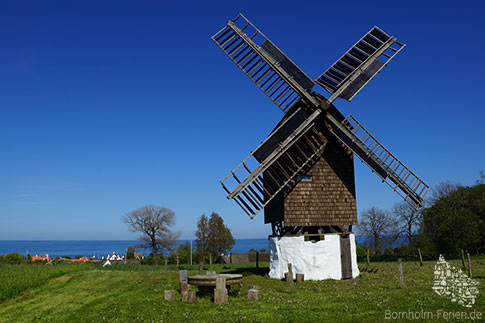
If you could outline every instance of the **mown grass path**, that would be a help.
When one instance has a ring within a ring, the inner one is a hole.
[[[370,266],[378,269],[377,273],[368,273],[361,279],[346,281],[307,282],[295,284],[294,292],[290,293],[288,283],[264,277],[265,269],[241,268],[224,270],[244,273],[244,283],[239,296],[229,298],[229,304],[224,306],[214,305],[209,297],[198,297],[196,304],[187,304],[177,301],[171,303],[163,300],[163,289],[178,289],[178,273],[174,271],[168,273],[167,280],[160,268],[141,271],[116,270],[114,266],[108,270],[98,269],[68,273],[60,277],[54,278],[17,296],[0,303],[0,321],[44,321],[65,322],[69,321],[88,322],[144,322],[148,321],[169,322],[317,322],[327,321],[348,322],[374,322],[384,320],[386,310],[398,312],[416,311],[476,312],[485,313],[485,293],[483,289],[485,277],[485,260],[473,262],[474,277],[480,284],[481,292],[472,308],[466,308],[435,294],[431,287],[434,279],[434,262],[426,262],[422,269],[416,262],[404,262],[405,289],[398,288],[397,263],[377,263]],[[246,301],[247,284],[260,285],[260,302]],[[452,260],[451,265],[459,266],[459,262]]]

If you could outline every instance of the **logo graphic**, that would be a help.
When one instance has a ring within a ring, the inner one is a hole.
[[[470,278],[459,269],[449,265],[441,254],[435,268],[435,273],[434,271],[435,279],[433,289],[438,295],[450,298],[451,302],[456,302],[461,305],[467,307],[471,307],[475,303],[475,299],[479,293],[478,283]]]

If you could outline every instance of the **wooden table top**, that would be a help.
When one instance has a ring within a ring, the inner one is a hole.
[[[191,276],[188,276],[188,283],[192,285],[201,286],[216,286],[216,277],[217,275],[195,275]],[[242,277],[244,277],[240,274],[218,274],[222,276],[226,277],[226,285],[231,285],[238,284],[242,283]]]

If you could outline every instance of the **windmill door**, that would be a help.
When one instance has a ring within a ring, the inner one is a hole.
[[[340,235],[340,241],[341,261],[342,279],[351,279],[352,277],[352,269],[351,256],[350,239],[350,235],[348,234],[344,234]]]

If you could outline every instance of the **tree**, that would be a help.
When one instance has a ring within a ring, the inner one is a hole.
[[[210,254],[214,260],[218,260],[224,252],[225,254],[231,249],[235,242],[230,230],[227,226],[225,226],[222,218],[217,213],[213,212],[209,218],[204,214],[198,219],[197,230],[195,233],[196,238],[195,242],[196,246],[196,255],[200,261],[206,261]]]
[[[423,210],[423,220],[422,231],[429,241],[435,245],[437,250],[441,253],[447,253],[452,252],[459,255],[459,249],[474,250],[477,252],[485,250],[485,184],[478,184],[471,187],[460,187],[435,201],[431,206]]]
[[[154,257],[155,265],[158,265],[158,251],[162,250],[172,251],[174,247],[176,239],[180,236],[180,233],[174,233],[168,228],[174,225],[175,218],[175,214],[171,209],[160,206],[148,205],[130,212],[123,216],[124,222],[129,225],[131,231],[135,232],[139,232],[142,234],[138,239],[143,242],[137,247],[151,249]]]
[[[133,246],[131,246],[127,248],[126,253],[126,257],[127,261],[129,259],[135,259],[135,255],[134,257],[135,251],[135,247]]]
[[[393,213],[398,221],[398,226],[399,234],[404,233],[406,236],[413,255],[414,255],[414,236],[418,229],[420,222],[422,218],[421,213],[408,203],[406,202],[400,202],[402,203],[395,204],[393,208]]]
[[[391,217],[389,213],[376,207],[372,207],[362,212],[360,221],[359,225],[359,229],[370,241],[370,243],[374,245],[374,250],[378,255],[380,252],[382,246],[383,248],[383,242],[387,239],[395,240],[398,235],[396,232],[396,221]]]

